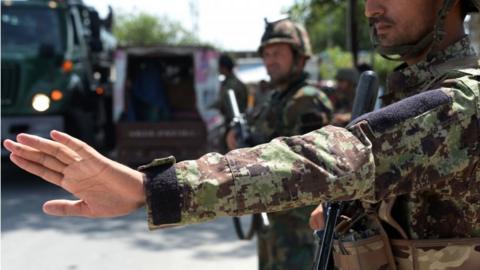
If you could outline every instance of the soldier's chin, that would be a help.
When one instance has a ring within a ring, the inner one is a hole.
[[[270,80],[271,85],[276,86],[280,85],[284,85],[284,84],[288,83],[291,78],[290,79],[290,74],[289,76],[273,77],[271,75]]]
[[[396,44],[388,39],[386,34],[382,34],[384,35],[378,35],[378,39],[380,46],[385,47],[391,47],[396,45]]]

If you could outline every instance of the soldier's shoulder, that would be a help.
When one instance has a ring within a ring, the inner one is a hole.
[[[332,111],[332,106],[331,102],[329,98],[323,91],[316,87],[311,85],[305,85],[296,91],[294,95],[290,100],[286,107],[291,107],[296,106],[305,107],[302,109],[306,110],[312,108],[318,108],[319,104],[322,104],[321,108],[325,108]]]
[[[480,81],[480,68],[478,67],[474,67],[472,68],[460,68],[453,70],[448,73],[447,74],[445,82],[457,81],[463,83],[461,84],[470,88],[478,90],[480,87],[479,85]]]
[[[310,97],[327,97],[327,96],[322,90],[317,87],[313,85],[307,84],[296,91],[295,96],[296,97],[305,97],[303,96]]]
[[[235,76],[228,76],[230,77],[226,77],[224,81],[224,84],[229,85],[243,86],[244,84],[240,79]]]

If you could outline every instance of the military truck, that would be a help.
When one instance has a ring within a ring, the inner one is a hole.
[[[53,129],[66,131],[98,147],[108,138],[108,128],[113,129],[111,123],[111,94],[109,74],[115,42],[106,42],[104,37],[109,36],[108,32],[111,27],[111,19],[101,20],[94,9],[83,4],[81,0],[59,1],[34,0],[14,1],[2,0],[1,27],[1,83],[2,139],[11,138],[22,131],[48,137],[48,132]],[[2,148],[2,156],[7,153]]]
[[[219,86],[218,62],[219,52],[211,48],[202,46],[175,46],[159,45],[146,47],[128,47],[118,49],[115,56],[115,65],[114,106],[113,113],[116,131],[115,159],[133,166],[141,164],[163,156],[174,155],[178,160],[191,159],[197,158],[208,151],[215,151],[220,139],[218,128],[222,126],[223,119],[217,110],[210,108],[218,96]]]

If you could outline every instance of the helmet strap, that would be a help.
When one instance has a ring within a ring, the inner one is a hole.
[[[448,13],[453,6],[455,0],[445,0],[442,7],[438,13],[433,31],[432,31],[414,44],[410,44],[394,46],[381,46],[378,35],[373,23],[370,23],[370,37],[374,46],[381,56],[387,59],[397,61],[401,61],[408,58],[417,56],[423,52],[428,48],[427,58],[429,58],[438,51],[440,44],[446,34],[445,29],[445,20]],[[398,55],[398,57],[394,57],[394,55]]]

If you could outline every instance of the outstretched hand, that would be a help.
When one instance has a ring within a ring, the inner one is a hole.
[[[37,136],[25,134],[19,134],[16,142],[8,139],[4,141],[5,148],[11,152],[10,158],[12,162],[21,168],[50,182],[61,187],[75,196],[80,200],[55,200],[47,201],[43,206],[43,211],[48,214],[59,216],[108,217],[121,216],[130,213],[144,205],[145,201],[145,194],[143,188],[143,174],[107,158],[85,143],[62,132],[52,131],[50,135],[52,140],[45,139]]]

